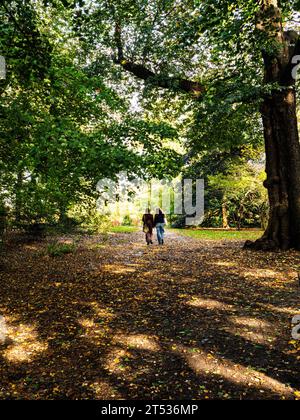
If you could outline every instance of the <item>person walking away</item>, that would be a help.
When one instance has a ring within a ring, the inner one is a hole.
[[[165,215],[161,209],[159,207],[157,210],[156,208],[156,213],[154,219],[154,225],[156,229],[157,235],[157,239],[159,244],[162,245],[164,244],[164,235],[165,231],[164,228],[166,223],[166,219]]]
[[[153,234],[154,220],[153,216],[151,213],[150,209],[146,209],[146,211],[142,218],[143,226],[143,232],[145,233],[145,237],[147,245],[153,244],[152,237],[153,239]]]

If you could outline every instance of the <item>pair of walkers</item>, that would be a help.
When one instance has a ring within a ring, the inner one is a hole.
[[[147,245],[153,244],[153,229],[156,228],[157,235],[157,239],[159,244],[162,245],[164,244],[164,231],[165,233],[164,227],[166,223],[166,219],[165,215],[159,207],[156,211],[156,212],[155,216],[153,216],[150,209],[147,209],[142,219],[143,223],[143,232],[145,233]]]

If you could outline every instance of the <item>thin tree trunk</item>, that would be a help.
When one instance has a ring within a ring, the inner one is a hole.
[[[225,201],[223,201],[222,204],[222,225],[223,229],[227,229],[229,228],[228,217],[228,213],[227,206]]]
[[[3,237],[5,232],[6,226],[6,220],[7,214],[5,206],[1,199],[0,200],[0,248],[3,241]]]
[[[61,207],[59,210],[59,223],[63,225],[65,224],[67,219],[66,210],[64,207]]]
[[[23,180],[23,176],[22,171],[18,171],[17,175],[17,179],[15,193],[15,221],[18,225],[21,221],[22,199],[22,192]]]

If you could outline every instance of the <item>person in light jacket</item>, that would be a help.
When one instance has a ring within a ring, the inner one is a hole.
[[[166,224],[166,219],[165,215],[161,209],[157,207],[156,212],[154,219],[154,226],[156,229],[157,235],[157,239],[159,244],[162,245],[164,244],[164,235],[165,231],[164,228]]]

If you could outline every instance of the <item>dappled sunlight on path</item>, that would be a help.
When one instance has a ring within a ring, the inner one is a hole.
[[[6,323],[5,339],[0,342],[0,398],[158,398],[162,399],[221,398],[294,398],[300,386],[299,353],[295,352],[291,344],[291,317],[299,312],[299,289],[296,276],[300,258],[297,252],[266,254],[241,250],[241,242],[208,241],[199,240],[168,233],[164,247],[144,245],[143,233],[111,234],[106,242],[101,237],[89,236],[78,238],[78,247],[74,253],[58,257],[49,257],[44,251],[47,244],[22,245],[9,249],[1,279],[0,312]]]

